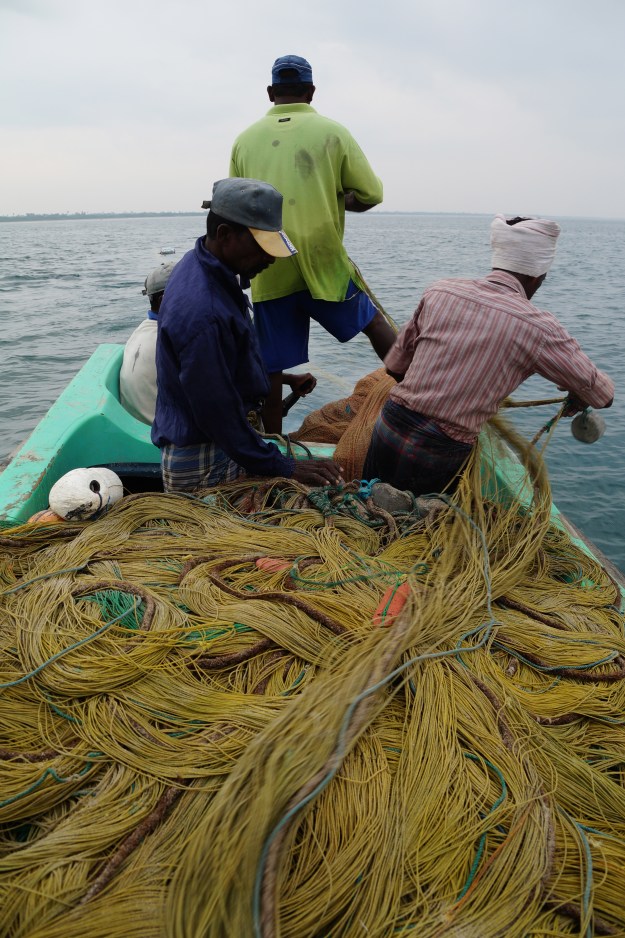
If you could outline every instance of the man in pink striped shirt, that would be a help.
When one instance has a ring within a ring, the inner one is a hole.
[[[553,315],[534,306],[530,301],[543,282],[554,258],[559,225],[545,219],[506,219],[499,214],[491,224],[492,272],[481,280],[440,280],[426,290],[412,319],[405,325],[385,359],[386,371],[397,380],[375,426],[363,473],[365,478],[376,478],[417,495],[453,489],[457,474],[467,460],[483,424],[498,411],[501,402],[532,374],[539,374],[569,393],[568,416],[591,405],[596,408],[610,407],[615,390],[611,379],[597,368]]]

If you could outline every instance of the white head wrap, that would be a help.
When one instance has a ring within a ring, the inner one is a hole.
[[[491,228],[492,267],[533,276],[540,276],[546,273],[553,263],[556,247],[556,242],[560,232],[560,227],[556,222],[545,219],[530,219],[511,225],[507,223],[504,215],[499,214],[492,220]]]

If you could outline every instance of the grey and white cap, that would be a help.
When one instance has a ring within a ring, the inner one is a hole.
[[[279,258],[290,257],[298,252],[282,228],[282,194],[270,184],[256,179],[233,177],[215,181],[211,200],[203,205],[226,220],[245,225],[259,245],[267,254]]]
[[[142,294],[150,296],[164,291],[166,285],[176,262],[170,262],[161,265],[150,272],[146,278]]]

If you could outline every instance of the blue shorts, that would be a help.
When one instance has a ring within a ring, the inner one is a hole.
[[[314,319],[340,342],[347,342],[369,325],[378,311],[368,295],[362,291],[350,280],[345,300],[336,302],[316,299],[306,290],[273,300],[254,303],[254,322],[265,366],[270,374],[301,365],[309,360],[308,347],[310,319]]]

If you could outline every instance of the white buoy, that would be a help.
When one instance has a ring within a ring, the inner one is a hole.
[[[606,426],[604,418],[589,409],[588,408],[574,417],[571,424],[571,431],[574,437],[579,441],[589,444],[596,442],[604,434]]]
[[[84,520],[95,516],[106,510],[122,498],[123,492],[123,485],[116,473],[103,467],[79,468],[72,470],[60,478],[52,487],[49,497],[49,508],[65,520]]]

